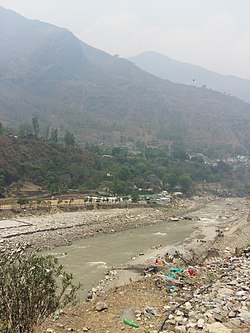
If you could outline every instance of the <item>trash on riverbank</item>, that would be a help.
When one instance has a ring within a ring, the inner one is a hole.
[[[133,321],[130,320],[126,318],[124,318],[123,321],[123,323],[127,325],[135,328],[139,328],[139,325]]]

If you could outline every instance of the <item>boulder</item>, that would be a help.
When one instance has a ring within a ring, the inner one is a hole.
[[[233,331],[222,324],[217,322],[212,324],[207,324],[205,330],[206,333],[233,333],[231,332]]]

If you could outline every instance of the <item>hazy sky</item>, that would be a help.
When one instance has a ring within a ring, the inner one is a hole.
[[[37,19],[67,28],[82,40],[95,47],[103,50],[111,54],[118,54],[122,57],[132,56],[144,51],[156,51],[180,61],[192,63],[225,74],[230,74],[250,79],[250,0],[0,0],[0,5],[12,9],[29,18]]]

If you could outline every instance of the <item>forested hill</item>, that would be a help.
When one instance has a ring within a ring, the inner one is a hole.
[[[172,192],[178,189],[187,194],[195,193],[197,182],[209,187],[211,183],[219,183],[230,189],[228,193],[234,193],[245,194],[248,172],[248,168],[246,164],[231,165],[217,159],[205,161],[199,156],[189,157],[180,147],[175,146],[172,152],[144,146],[137,147],[137,151],[119,147],[106,150],[101,146],[87,144],[85,149],[62,141],[54,142],[40,138],[21,139],[14,137],[0,135],[0,198],[16,195],[23,195],[20,191],[24,184],[31,184],[31,188],[38,188],[46,193],[69,193],[69,189],[83,193],[88,193],[104,192],[108,195],[130,195],[135,198],[140,194],[147,194],[158,193],[164,190]]]
[[[82,148],[44,141],[45,140],[22,140],[14,137],[4,136],[0,136],[0,197],[12,183],[28,181],[41,186],[46,190],[55,191],[66,191],[70,187],[76,188],[83,183],[87,183],[86,179],[91,166],[93,163],[93,158],[87,151]]]
[[[93,142],[114,145],[130,141],[140,141],[155,147],[171,146],[174,141],[184,145],[187,150],[192,151],[207,147],[224,150],[239,148],[245,152],[249,149],[250,105],[239,100],[208,89],[175,84],[169,81],[160,79],[139,69],[129,61],[113,56],[89,46],[78,39],[69,31],[49,24],[27,19],[14,12],[0,7],[0,121],[7,127],[18,127],[20,123],[30,123],[33,116],[38,117],[42,128],[57,128],[59,133],[64,133],[67,128],[74,133],[78,142]]]

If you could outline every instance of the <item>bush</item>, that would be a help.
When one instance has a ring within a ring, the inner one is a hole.
[[[0,332],[5,333],[29,333],[34,332],[35,327],[41,324],[45,319],[59,308],[76,301],[76,292],[80,286],[76,286],[72,284],[72,275],[63,271],[63,267],[59,264],[57,259],[51,256],[42,256],[30,251],[27,253],[28,246],[18,246],[14,249],[8,248],[0,248]]]
[[[17,202],[18,204],[23,205],[27,204],[29,202],[27,198],[24,198],[22,197],[18,199]]]

